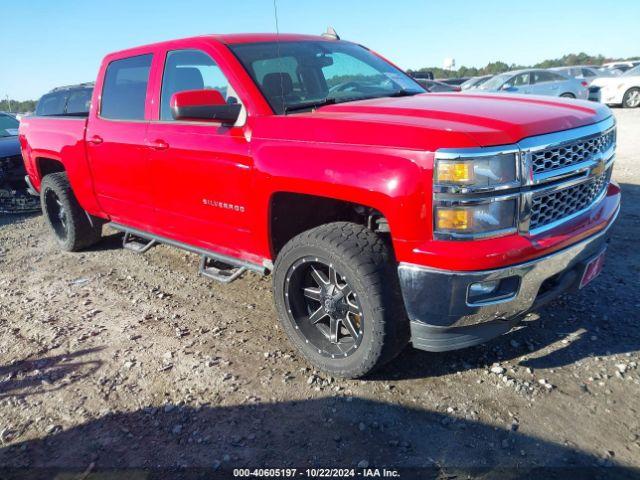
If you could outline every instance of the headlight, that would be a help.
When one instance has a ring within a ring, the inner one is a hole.
[[[442,186],[457,186],[463,189],[471,189],[493,188],[505,185],[510,185],[517,181],[517,174],[516,165],[517,159],[515,153],[509,153],[471,158],[457,158],[453,159],[437,158],[435,169],[435,184]]]
[[[462,238],[467,237],[480,237],[504,234],[516,230],[516,220],[517,202],[515,198],[504,200],[498,200],[485,203],[480,203],[469,205],[435,205],[435,233],[447,236]]]

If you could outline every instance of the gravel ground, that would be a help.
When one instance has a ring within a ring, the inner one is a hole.
[[[221,471],[234,466],[432,466],[439,476],[480,467],[482,476],[498,469],[508,478],[529,475],[539,467],[615,467],[606,471],[634,477],[640,464],[640,293],[638,278],[640,271],[640,173],[636,166],[640,144],[640,110],[614,110],[619,122],[619,146],[614,178],[623,186],[623,209],[614,231],[604,274],[577,296],[563,297],[545,309],[529,315],[523,327],[488,344],[456,352],[437,354],[408,349],[393,363],[368,380],[356,381],[333,379],[313,371],[291,348],[278,324],[272,303],[270,279],[250,274],[228,287],[197,277],[197,257],[162,245],[142,256],[120,249],[121,237],[113,232],[95,249],[78,255],[59,252],[41,217],[0,217],[0,468],[53,467],[82,472],[124,468],[158,468],[174,472],[189,466]]]

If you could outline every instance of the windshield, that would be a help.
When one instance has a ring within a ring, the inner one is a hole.
[[[0,137],[17,136],[18,134],[19,121],[13,117],[9,115],[4,114],[0,114]]]
[[[504,73],[491,78],[479,86],[478,85],[478,89],[483,90],[498,90],[508,79],[512,77],[512,73]]]
[[[411,95],[426,92],[423,88],[412,78],[361,46],[341,41],[300,41],[298,42],[273,42],[231,45],[231,49],[238,58],[266,98],[273,110],[278,114],[314,108],[320,105],[381,97]]]
[[[629,70],[622,74],[622,76],[640,76],[640,66],[637,66]]]

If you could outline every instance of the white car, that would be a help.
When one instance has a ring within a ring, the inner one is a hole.
[[[600,87],[600,102],[610,105],[621,105],[626,108],[636,108],[640,106],[640,66],[636,66],[617,77],[604,78],[599,78],[593,81],[591,85]]]

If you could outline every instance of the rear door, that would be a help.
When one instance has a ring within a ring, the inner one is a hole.
[[[92,169],[94,184],[98,201],[105,212],[116,222],[145,229],[153,224],[153,213],[149,161],[146,144],[146,134],[148,123],[146,114],[149,79],[153,57],[152,53],[143,53],[133,56],[106,60],[107,64],[102,70],[104,73],[96,86],[96,91],[90,117],[86,134],[88,158]]]
[[[562,79],[565,77],[546,71],[534,71],[531,75],[531,93],[538,95],[559,95],[560,82],[556,79]]]

